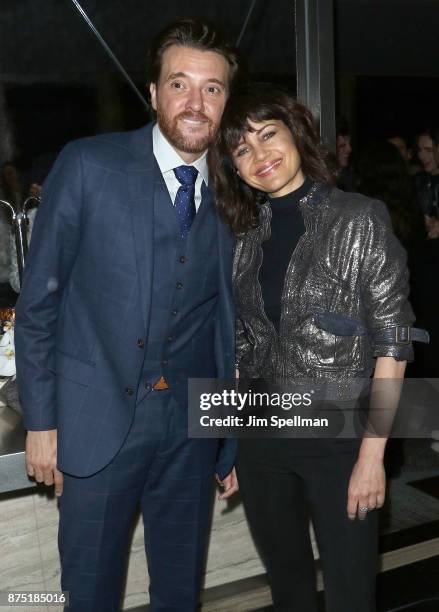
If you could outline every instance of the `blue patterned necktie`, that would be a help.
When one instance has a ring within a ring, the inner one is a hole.
[[[182,186],[178,189],[175,201],[175,206],[179,223],[182,238],[186,238],[191,227],[196,212],[195,205],[195,183],[198,175],[198,171],[195,167],[183,165],[173,169],[175,176]]]

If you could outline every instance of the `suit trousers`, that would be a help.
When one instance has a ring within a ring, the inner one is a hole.
[[[317,612],[316,571],[309,531],[309,521],[312,520],[322,566],[327,612],[375,612],[375,583],[377,567],[377,511],[370,512],[365,520],[349,521],[347,514],[347,495],[350,476],[358,454],[334,448],[329,440],[317,440],[318,452],[310,452],[312,441],[307,441],[308,455],[297,443],[305,440],[283,439],[243,439],[239,441],[236,468],[244,505],[252,534],[266,568],[276,612]]]
[[[80,478],[64,474],[64,490],[60,500],[59,546],[61,562],[61,588],[70,593],[70,603],[67,609],[71,612],[112,612],[120,609],[131,532],[139,504],[143,515],[146,554],[150,579],[150,604],[152,612],[192,612],[197,608],[211,508],[214,468],[217,450],[217,440],[187,439],[187,412],[179,407],[169,390],[152,392],[138,404],[132,426],[122,447],[109,465],[95,475]]]

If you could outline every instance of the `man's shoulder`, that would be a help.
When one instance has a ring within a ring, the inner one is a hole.
[[[123,170],[126,165],[135,159],[141,153],[146,154],[149,150],[152,156],[151,132],[152,126],[149,124],[137,130],[124,132],[117,132],[100,134],[95,136],[82,138],[69,142],[64,149],[63,154],[69,156],[81,156],[83,163]]]

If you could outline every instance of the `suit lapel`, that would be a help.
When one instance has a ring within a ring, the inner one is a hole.
[[[154,239],[154,218],[153,214],[154,180],[154,160],[152,144],[152,123],[133,133],[131,150],[133,155],[132,161],[127,168],[130,205],[132,217],[133,232],[139,282],[141,302],[146,334],[148,333],[149,315],[150,311],[154,257],[153,243]]]

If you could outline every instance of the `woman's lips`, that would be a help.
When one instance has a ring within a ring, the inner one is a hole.
[[[283,159],[278,159],[271,162],[269,162],[260,167],[255,174],[259,177],[265,177],[269,175],[276,170],[279,165],[281,164],[282,160]]]

